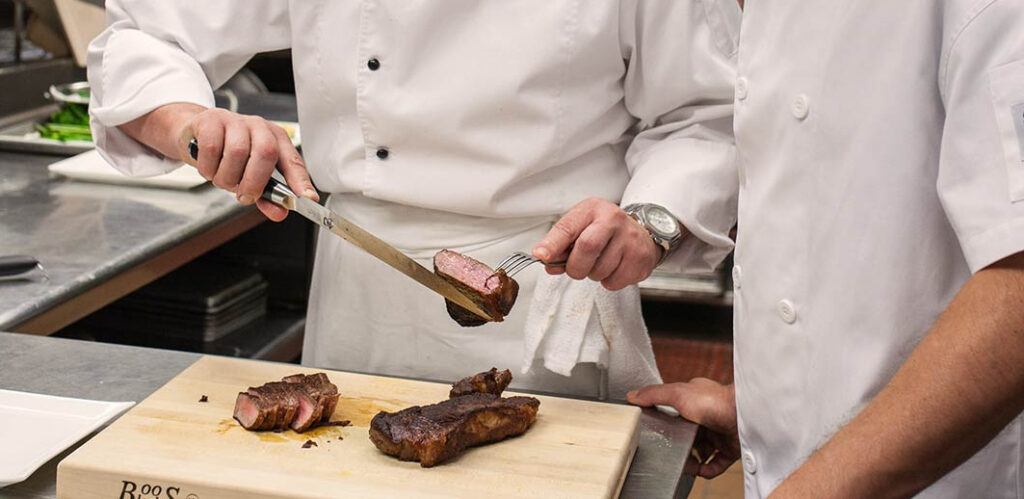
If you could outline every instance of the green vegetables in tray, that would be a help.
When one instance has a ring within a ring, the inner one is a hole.
[[[44,123],[34,125],[42,138],[52,139],[62,141],[91,141],[92,137],[89,125],[88,105],[69,102],[64,102],[60,110],[50,115],[49,120]]]

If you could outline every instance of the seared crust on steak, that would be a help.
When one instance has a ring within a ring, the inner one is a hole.
[[[422,467],[431,467],[454,457],[469,447],[498,441],[524,433],[535,421],[540,402],[532,397],[516,397],[504,398],[488,393],[472,393],[427,406],[415,406],[393,413],[381,412],[372,419],[369,432],[370,439],[383,452],[407,461],[419,461]]]
[[[489,393],[495,395],[500,395],[503,391],[511,383],[512,377],[510,370],[499,371],[493,367],[488,371],[482,372],[472,376],[461,379],[454,384],[449,394],[449,398],[453,398],[473,393]]]
[[[518,283],[506,274],[504,270],[499,269],[495,271],[485,264],[465,255],[445,249],[434,255],[434,272],[450,283],[474,302],[490,317],[490,321],[499,322],[511,311],[517,297],[519,288]],[[479,326],[489,321],[446,299],[446,307],[449,314],[456,322],[465,327]]]

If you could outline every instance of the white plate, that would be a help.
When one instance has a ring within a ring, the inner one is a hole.
[[[0,448],[0,488],[23,481],[42,465],[69,447],[133,405],[135,402],[105,402],[61,397],[6,390],[0,390],[0,440],[4,441]]]
[[[188,190],[207,182],[194,168],[179,167],[169,173],[148,177],[132,177],[123,174],[108,163],[95,149],[58,161],[48,166],[49,171],[75,180],[124,185],[133,185]]]

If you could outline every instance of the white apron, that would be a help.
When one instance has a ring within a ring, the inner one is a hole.
[[[515,369],[521,365],[524,348],[522,330],[540,266],[533,266],[515,275],[520,288],[517,304],[503,322],[470,328],[461,327],[448,316],[443,298],[335,235],[322,231],[319,236],[307,320],[302,363],[308,365],[344,370],[450,381],[493,367]],[[512,251],[527,251],[550,229],[555,217],[500,219],[472,217],[405,206],[349,194],[334,194],[328,199],[328,207],[384,239],[431,270],[433,254],[445,248],[464,253],[493,267]],[[588,396],[599,396],[600,376],[595,364],[581,364],[567,378],[538,367],[527,374],[515,374],[512,387]]]

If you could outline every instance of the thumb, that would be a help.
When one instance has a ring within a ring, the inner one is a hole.
[[[671,384],[664,384],[650,385],[637,390],[632,391],[627,394],[627,400],[629,403],[643,407],[647,407],[657,405],[667,405],[673,407],[678,411],[684,390],[682,383],[675,383]]]
[[[567,253],[581,233],[593,221],[593,213],[589,210],[582,208],[578,204],[556,222],[542,240],[535,245],[532,251],[533,256],[545,262],[550,262],[554,257]]]
[[[706,379],[696,378],[689,382],[658,385],[652,385],[627,394],[627,400],[631,403],[642,406],[659,405],[668,405],[676,409],[683,418],[718,431],[734,432],[736,416],[733,393],[731,387]]]

